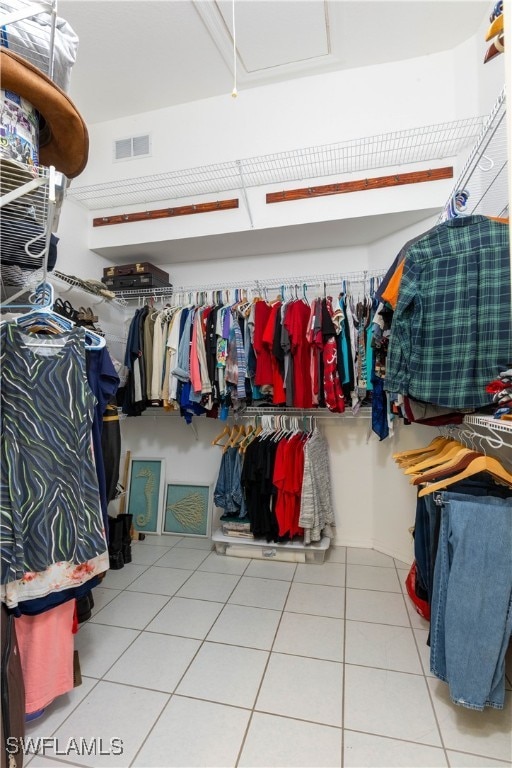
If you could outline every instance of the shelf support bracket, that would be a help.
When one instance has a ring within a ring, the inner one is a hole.
[[[239,173],[241,182],[241,186],[243,195],[247,210],[250,222],[251,228],[254,229],[254,224],[251,210],[247,194],[245,182],[243,174],[242,165],[241,161],[237,159],[236,163]]]

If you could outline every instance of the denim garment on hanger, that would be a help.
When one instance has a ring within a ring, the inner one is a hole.
[[[505,657],[512,629],[512,568],[510,554],[512,550],[512,498],[502,499],[491,496],[474,497],[470,495],[445,492],[436,495],[442,505],[440,534],[435,568],[431,612],[431,672],[449,684],[452,701],[467,708],[481,710],[486,706],[502,710],[504,705],[505,687]]]

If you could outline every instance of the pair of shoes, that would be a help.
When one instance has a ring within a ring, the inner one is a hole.
[[[120,514],[115,518],[109,516],[109,551],[110,569],[115,570],[120,569],[132,560],[131,553],[131,527],[133,515],[125,514]]]
[[[88,594],[76,600],[77,620],[79,624],[84,622],[91,618],[92,613],[92,609],[94,606],[94,601],[91,590]]]
[[[123,548],[122,546],[123,557],[125,564],[132,562],[131,547],[131,530],[133,515],[131,514],[122,514],[117,517],[122,519],[123,525]]]

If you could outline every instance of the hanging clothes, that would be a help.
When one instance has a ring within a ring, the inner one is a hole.
[[[304,465],[299,518],[299,524],[304,532],[304,543],[319,542],[324,535],[333,540],[335,534],[335,515],[331,487],[329,460],[329,454],[327,442],[319,430],[315,428],[312,434],[306,441],[304,445]]]
[[[25,689],[25,712],[28,714],[36,712],[48,706],[55,698],[72,690],[74,686],[73,665],[73,616],[76,602],[72,599],[37,616],[22,616],[16,619],[16,629]]]
[[[511,316],[509,230],[508,225],[477,215],[446,220],[408,248],[395,312],[393,317],[385,382],[386,392],[406,394],[418,400],[453,409],[474,409],[488,405],[491,399],[484,388],[496,371],[508,367],[512,356],[512,323]]]
[[[44,334],[26,334],[15,324],[7,322],[1,329],[2,483],[1,539],[2,575],[1,598],[10,606],[15,606],[18,600],[44,596],[54,589],[77,585],[108,569],[108,557],[98,484],[91,443],[91,431],[96,401],[86,378],[85,329],[75,328],[60,336],[61,344],[57,350],[47,346],[49,337]],[[53,344],[59,336],[52,335],[49,342]],[[37,342],[37,352],[31,347]]]

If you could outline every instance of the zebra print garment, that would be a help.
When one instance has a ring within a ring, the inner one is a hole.
[[[0,500],[1,583],[5,584],[24,578],[29,573],[41,573],[54,563],[84,564],[107,550],[91,441],[91,428],[95,398],[87,383],[85,363],[85,329],[78,327],[62,335],[26,334],[15,323],[5,323],[0,330],[1,356],[1,477]],[[63,344],[60,348],[46,346],[44,342]],[[40,339],[41,346],[31,346]]]

